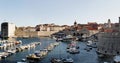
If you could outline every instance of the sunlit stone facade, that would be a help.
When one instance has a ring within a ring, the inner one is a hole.
[[[120,46],[119,48],[120,44],[120,32],[114,32],[110,33],[106,32],[102,32],[104,33],[100,33],[98,36],[98,40],[99,39],[97,44],[98,48],[97,47],[97,52],[104,54],[113,55],[120,54]]]
[[[107,54],[107,55],[117,55],[120,54],[120,31],[119,31],[120,27],[119,27],[120,26],[120,22],[119,23],[117,23],[118,25],[117,27],[116,24],[112,25],[112,27],[111,27],[110,22],[108,23],[109,24],[109,27],[104,29],[105,30],[99,33],[98,35],[97,52],[102,53],[102,54]],[[120,21],[120,18],[119,18],[119,21]],[[110,21],[110,20],[109,21]]]
[[[4,37],[14,37],[15,35],[15,24],[6,22],[5,22],[1,24],[1,36]]]

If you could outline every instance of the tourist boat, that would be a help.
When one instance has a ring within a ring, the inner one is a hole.
[[[114,56],[113,60],[114,62],[115,63],[120,63],[120,55],[116,55],[118,56]]]

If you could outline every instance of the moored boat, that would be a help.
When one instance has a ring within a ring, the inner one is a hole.
[[[63,59],[63,63],[73,63],[75,61],[71,58],[65,58],[67,59]]]
[[[69,49],[75,47],[77,49],[79,49],[79,46],[75,43],[77,42],[70,42],[72,43],[68,44],[67,49]]]
[[[116,55],[118,56],[114,56],[113,60],[114,62],[115,63],[120,63],[120,55]]]
[[[16,49],[9,49],[11,50],[7,50],[6,52],[14,54],[15,52],[16,54]]]
[[[66,37],[62,38],[62,40],[60,41],[65,42],[70,42],[74,40],[72,39],[76,39],[71,35],[67,35]]]
[[[74,48],[71,48],[67,51],[71,54],[79,54],[80,51],[78,49]]]
[[[16,62],[19,63],[27,63],[26,59],[21,59],[23,60]]]
[[[63,63],[62,59],[58,58],[52,58],[51,61],[51,63]]]
[[[27,59],[32,60],[40,60],[42,58],[40,57],[39,57],[34,54],[28,54],[30,55],[26,56]]]

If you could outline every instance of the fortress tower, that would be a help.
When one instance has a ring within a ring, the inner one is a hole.
[[[109,18],[108,21],[108,28],[111,28],[111,22]]]

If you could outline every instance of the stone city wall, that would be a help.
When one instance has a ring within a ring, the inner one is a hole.
[[[113,55],[120,54],[120,47],[119,46],[120,42],[120,38],[119,40],[120,36],[120,33],[116,32],[114,33],[100,33],[98,36],[98,38],[97,49],[100,53],[105,54]]]
[[[59,31],[28,31],[30,32],[26,31],[20,31],[22,32],[17,32],[16,35],[18,37],[39,37],[43,36],[44,37],[49,36],[54,33]]]

